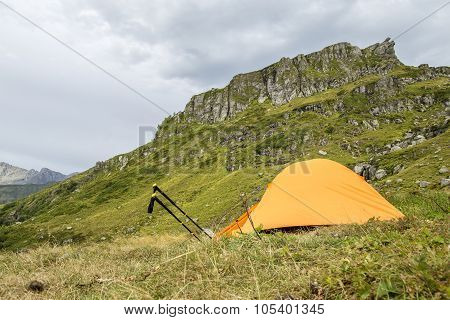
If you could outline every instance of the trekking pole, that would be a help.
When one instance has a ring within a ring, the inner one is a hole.
[[[150,204],[148,210],[150,211],[147,213],[151,213],[153,211],[154,203],[155,202],[156,202],[160,205],[179,223],[194,237],[199,241],[201,242],[201,240],[184,224],[168,207],[158,198],[157,197],[155,192],[152,196]]]
[[[190,221],[199,229],[211,239],[213,238],[199,225],[184,211],[166,194],[155,184],[153,186],[153,191],[154,195],[157,191],[158,192],[164,197],[173,205]]]

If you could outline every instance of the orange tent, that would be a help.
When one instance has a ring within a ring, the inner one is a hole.
[[[349,224],[353,223],[362,224],[373,218],[381,220],[388,220],[401,218],[405,216],[385,199],[370,185],[363,178],[344,166],[334,161],[323,159],[314,159],[293,164],[284,169],[268,186],[266,191],[261,200],[230,225],[218,232],[217,237],[242,233],[249,233],[253,231],[252,221],[254,227],[264,230],[289,227]]]

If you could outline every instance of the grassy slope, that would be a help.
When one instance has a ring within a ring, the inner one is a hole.
[[[386,116],[379,116],[380,128],[374,132],[348,125],[348,119],[376,119],[367,113],[371,105],[351,89],[363,84],[372,84],[379,76],[369,76],[356,82],[306,98],[299,98],[284,106],[274,108],[268,103],[252,106],[232,120],[213,125],[189,124],[176,127],[181,133],[153,142],[156,151],[144,156],[147,146],[128,155],[129,161],[122,171],[117,157],[101,167],[79,175],[16,203],[0,208],[0,216],[7,217],[12,211],[23,215],[23,222],[10,226],[0,226],[0,245],[9,251],[0,254],[3,261],[0,280],[8,284],[8,290],[0,291],[1,297],[90,298],[277,298],[291,296],[299,298],[373,298],[401,297],[446,298],[448,246],[447,217],[441,210],[449,208],[448,191],[440,188],[438,170],[443,165],[449,166],[449,132],[444,133],[421,144],[377,158],[377,163],[388,170],[400,162],[406,166],[405,170],[376,183],[377,188],[407,215],[407,221],[400,223],[373,223],[366,227],[348,226],[331,227],[298,235],[266,235],[262,243],[251,237],[202,245],[187,241],[182,230],[165,214],[158,212],[149,219],[144,212],[155,181],[204,225],[216,230],[241,212],[240,194],[245,192],[253,203],[263,194],[265,185],[289,162],[318,157],[317,150],[322,149],[328,151],[328,157],[349,166],[370,159],[374,154],[362,152],[354,156],[339,146],[343,143],[358,144],[360,150],[379,147],[401,137],[411,128],[416,130],[442,123],[442,106],[439,102],[425,111],[412,110],[394,116],[404,120],[399,124],[381,122]],[[437,95],[449,95],[449,79],[438,79],[408,86],[400,93],[402,97],[413,97],[424,90]],[[266,132],[275,126],[273,136],[223,144],[221,138],[210,139],[211,132]],[[338,97],[346,99],[346,114],[337,113],[327,116],[314,112],[297,112],[307,105],[321,103],[326,107]],[[42,296],[34,296],[24,291],[24,283],[35,278],[44,280],[49,286]],[[426,194],[418,189],[415,180],[427,180],[433,183]],[[243,168],[232,172],[224,169],[231,159]],[[192,253],[162,265],[161,269],[153,270],[157,265],[187,251]],[[412,71],[403,67],[393,71],[397,77]],[[277,150],[276,156],[264,154],[268,147]],[[10,251],[34,246],[19,254]],[[167,270],[178,276],[166,279]],[[319,139],[327,139],[326,145],[318,146]],[[310,136],[310,142],[302,142],[306,133]],[[146,280],[139,281],[138,277],[148,273]],[[295,142],[300,146],[288,152]]]
[[[400,222],[372,222],[363,226],[350,225],[328,227],[297,234],[284,234],[264,235],[261,241],[252,235],[236,239],[198,243],[182,235],[136,236],[117,239],[111,243],[81,244],[66,246],[44,246],[20,253],[5,252],[0,267],[1,280],[6,285],[0,286],[0,298],[113,299],[284,299],[288,298],[307,299],[325,298],[330,299],[383,299],[387,298],[408,299],[437,299],[448,298],[448,218],[431,199],[443,206],[449,206],[448,197],[431,192],[423,195],[431,201],[424,201],[422,196],[395,196],[394,202],[408,217]],[[46,290],[41,294],[34,294],[25,289],[28,282],[37,278],[46,284]]]

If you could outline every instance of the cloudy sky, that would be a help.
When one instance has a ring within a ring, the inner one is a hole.
[[[255,70],[277,61],[282,57],[312,52],[334,43],[345,41],[363,47],[397,35],[445,3],[445,1],[380,1],[320,1],[280,0],[272,1],[250,0],[189,1],[171,0],[1,0],[0,6],[0,160],[29,169],[46,167],[66,173],[85,170],[99,161],[138,147],[139,126],[156,126],[167,114],[127,89],[3,6],[1,2],[6,3],[134,88],[171,113],[182,110],[192,95],[211,88],[224,86],[234,74]],[[450,37],[450,4],[396,40],[397,55],[406,64],[449,65]]]

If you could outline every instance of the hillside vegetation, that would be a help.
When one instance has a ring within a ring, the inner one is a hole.
[[[0,204],[4,204],[19,199],[23,198],[29,195],[37,192],[48,186],[46,185],[39,185],[31,184],[29,185],[0,185]]]
[[[282,60],[258,73],[239,75],[225,89],[215,89],[193,98],[184,111],[166,119],[161,125],[154,141],[134,151],[97,164],[94,168],[23,199],[0,207],[0,259],[5,262],[0,265],[1,298],[196,298],[200,299],[267,298],[448,298],[448,213],[450,208],[448,186],[450,82],[448,68],[415,67],[405,66],[396,59],[390,41],[361,50],[339,44],[310,55]],[[238,238],[198,243],[187,237],[183,229],[159,208],[149,218],[145,211],[155,182],[203,226],[217,231],[262,197],[266,185],[289,163],[318,157],[331,159],[357,170],[363,166],[368,168],[370,182],[407,217],[399,222],[372,222],[363,226],[333,226],[294,233],[264,234],[261,241],[253,235]],[[39,278],[47,287],[40,295],[25,290],[27,282]]]

